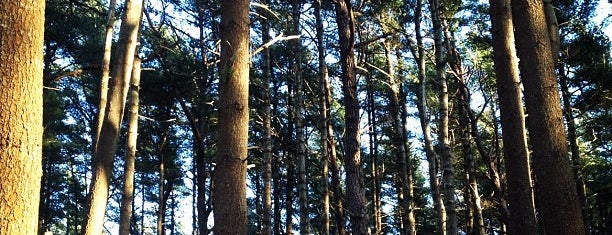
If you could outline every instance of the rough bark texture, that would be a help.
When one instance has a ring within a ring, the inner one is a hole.
[[[532,0],[517,0],[511,2],[514,26],[518,35],[516,39],[518,55],[520,59],[519,65],[525,90],[525,100],[528,114],[527,123],[530,134],[530,139],[533,146],[535,175],[538,205],[542,214],[543,224],[547,234],[572,234],[577,235],[584,234],[584,224],[578,200],[576,185],[569,163],[569,159],[559,95],[557,88],[553,59],[551,55],[551,45],[542,1]]]
[[[130,92],[129,113],[129,117],[127,143],[127,153],[125,157],[123,194],[121,201],[120,221],[119,226],[120,224],[119,235],[130,235],[130,228],[132,212],[133,208],[132,207],[134,196],[134,179],[135,167],[136,149],[138,130],[138,117],[139,97],[140,81],[141,61],[139,58],[135,58],[132,73]]]
[[[323,225],[320,232],[324,235],[330,234],[330,203],[329,180],[329,153],[327,120],[329,119],[328,112],[328,106],[326,100],[327,88],[326,84],[328,79],[327,74],[327,65],[325,61],[325,52],[323,36],[323,26],[321,14],[321,0],[315,0],[314,3],[316,27],[316,32],[318,63],[319,66],[318,71],[319,80],[318,87],[320,93],[319,100],[319,105],[320,121],[319,119],[321,153],[322,175],[321,183],[322,191],[322,200],[323,208],[322,215]]]
[[[102,74],[100,80],[100,97],[99,102],[95,136],[94,135],[93,149],[95,150],[101,130],[106,108],[109,86],[108,88],[110,77],[110,68],[111,52],[113,41],[113,37],[115,17],[115,10],[116,0],[110,0],[109,5],[105,35],[104,51],[103,55],[102,66]]]
[[[30,0],[26,1],[0,1],[0,140],[0,196],[0,234],[37,234],[38,224],[38,211],[42,170],[42,150],[43,80],[43,39],[45,2],[41,0]]]
[[[369,234],[369,229],[368,216],[364,191],[362,167],[360,152],[360,130],[359,125],[360,115],[360,108],[357,93],[357,82],[355,74],[354,41],[355,28],[352,7],[350,0],[335,0],[336,20],[338,27],[338,32],[339,36],[342,74],[342,86],[344,95],[345,117],[345,132],[344,137],[345,153],[345,157],[344,161],[346,173],[346,182],[347,192],[346,196],[351,220],[352,234],[358,235],[365,234]]]
[[[492,24],[493,52],[497,82],[497,90],[499,99],[503,144],[503,152],[505,157],[507,180],[509,209],[508,230],[509,234],[537,234],[537,228],[533,198],[533,190],[531,182],[529,153],[527,149],[525,126],[525,119],[522,102],[517,60],[514,44],[514,36],[510,0],[490,0],[490,12]]]
[[[215,187],[213,189],[214,219],[214,234],[247,234],[246,170],[247,159],[247,147],[249,112],[248,103],[249,63],[249,0],[227,0],[222,2],[220,10],[221,16],[220,32],[221,40],[221,60],[219,90],[219,134],[218,139],[215,171],[213,179]]]
[[[114,164],[114,156],[117,147],[116,145],[123,116],[131,75],[137,41],[138,32],[140,24],[143,6],[143,0],[131,0],[126,2],[126,8],[119,35],[116,64],[112,71],[113,84],[110,89],[104,117],[96,148],[93,155],[92,178],[90,191],[88,195],[87,212],[83,234],[102,234],[104,219],[108,198],[109,184],[112,177],[112,173]]]

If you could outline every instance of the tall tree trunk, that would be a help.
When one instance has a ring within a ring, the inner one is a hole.
[[[293,73],[295,81],[295,92],[294,107],[296,131],[297,151],[298,183],[298,195],[300,207],[300,234],[305,235],[310,234],[308,204],[308,185],[306,177],[306,145],[304,137],[303,117],[304,111],[304,98],[302,68],[302,46],[301,39],[296,39],[292,41],[294,61],[293,68],[294,69]],[[292,28],[293,34],[298,35],[301,33],[300,28],[301,6],[302,8],[301,0],[292,0]]]
[[[363,178],[360,150],[360,136],[359,119],[360,108],[357,93],[357,83],[355,73],[355,60],[354,56],[355,28],[351,0],[334,0],[339,37],[341,62],[345,112],[345,133],[344,137],[345,155],[344,161],[346,174],[347,199],[349,207],[349,212],[351,220],[352,233],[358,235],[365,234],[369,234],[368,217],[366,202],[364,191]]]
[[[314,3],[316,27],[316,38],[318,57],[318,74],[319,78],[318,89],[320,93],[319,99],[320,131],[321,158],[322,162],[322,180],[321,178],[323,212],[322,213],[322,224],[321,233],[324,235],[330,234],[330,204],[329,181],[329,163],[330,157],[328,141],[328,134],[327,122],[329,118],[327,114],[329,108],[326,101],[327,91],[327,65],[325,61],[325,52],[323,36],[323,26],[321,14],[321,0],[315,0]]]
[[[130,91],[129,114],[128,132],[127,141],[127,153],[125,157],[124,178],[123,192],[121,201],[120,222],[119,235],[129,235],[130,233],[131,218],[133,209],[132,207],[134,199],[134,180],[137,137],[138,133],[138,119],[139,97],[140,82],[141,60],[136,56],[133,66]]]
[[[398,198],[403,225],[403,234],[411,235],[416,233],[416,224],[409,221],[414,221],[414,216],[411,198],[406,195],[409,191],[409,184],[410,184],[408,175],[407,154],[403,132],[404,126],[403,126],[401,110],[404,105],[400,101],[401,82],[395,75],[395,66],[392,61],[391,54],[395,49],[391,44],[395,42],[384,42],[383,47],[385,55],[389,78],[390,90],[389,97],[390,101],[389,108],[393,122],[393,135],[392,140],[397,152],[396,153],[396,159],[399,170],[399,181],[401,192]]]
[[[372,78],[371,74],[366,74],[366,90],[367,104],[366,108],[368,124],[369,148],[369,154],[371,161],[372,188],[371,192],[372,196],[372,205],[374,224],[374,230],[373,234],[381,234],[382,230],[382,211],[380,198],[381,196],[379,187],[381,183],[380,176],[378,150],[378,139],[376,113],[376,109],[375,105]]]
[[[446,235],[446,210],[442,200],[440,184],[438,176],[439,170],[438,161],[439,163],[439,157],[434,149],[431,137],[431,130],[426,98],[427,96],[427,88],[425,58],[425,51],[423,43],[423,38],[421,30],[421,22],[423,6],[423,0],[416,0],[415,19],[416,48],[412,48],[411,52],[417,63],[419,86],[417,92],[417,106],[422,133],[424,141],[424,145],[428,166],[429,173],[428,174],[432,197],[434,207],[437,219],[437,229],[439,235]]]
[[[97,235],[102,233],[109,191],[109,184],[112,177],[112,173],[114,166],[114,157],[125,106],[138,39],[137,40],[143,9],[143,0],[130,0],[125,3],[126,8],[124,17],[121,25],[117,50],[117,57],[112,72],[113,84],[108,94],[109,99],[107,103],[104,118],[96,147],[93,156],[93,160],[91,186],[86,207],[87,213],[83,233],[89,235]]]
[[[519,65],[525,90],[525,100],[529,117],[526,122],[530,132],[530,139],[533,146],[537,196],[539,207],[542,214],[543,224],[547,234],[584,234],[584,223],[579,205],[576,184],[571,171],[560,103],[556,82],[553,59],[551,55],[551,45],[548,34],[547,24],[545,18],[543,2],[534,0],[519,0],[511,2],[513,20],[518,37],[516,38],[517,50],[520,60]]]
[[[408,131],[406,128],[408,125],[408,112],[406,109],[407,102],[406,101],[406,94],[403,85],[400,84],[399,93],[399,100],[402,105],[400,114],[402,122],[402,138],[406,154],[405,163],[407,184],[405,186],[405,194],[406,200],[408,204],[408,210],[406,211],[407,227],[406,231],[407,235],[417,235],[417,229],[416,227],[417,223],[415,215],[414,198],[414,174],[411,157],[410,146]],[[399,51],[396,55],[400,55]]]
[[[559,79],[561,90],[563,105],[563,112],[566,124],[567,124],[567,130],[569,145],[571,152],[572,167],[576,184],[577,191],[585,227],[585,234],[590,234],[590,228],[586,190],[586,187],[584,177],[582,173],[582,159],[578,143],[576,123],[572,109],[571,100],[571,96],[568,85],[568,78],[564,68],[563,64],[559,64]]]
[[[249,34],[250,30],[249,9],[249,0],[227,0],[222,2],[220,10],[221,16],[220,32],[221,40],[221,60],[219,90],[219,126],[223,128],[219,129],[215,173],[213,179],[215,186],[213,190],[214,218],[214,234],[247,234],[246,176],[249,112],[248,104],[249,62]]]
[[[430,0],[429,3],[432,16],[433,34],[435,49],[435,63],[436,71],[434,77],[434,81],[438,87],[438,99],[439,105],[437,130],[438,128],[438,139],[440,151],[440,156],[442,164],[442,188],[444,192],[443,200],[445,205],[447,219],[446,224],[446,232],[449,234],[458,234],[456,204],[454,181],[454,155],[451,149],[449,131],[449,94],[446,73],[447,57],[446,59],[445,42],[451,38],[444,38],[444,33],[442,14],[443,16],[443,10],[442,6],[438,0]]]
[[[537,234],[537,228],[533,195],[529,154],[526,141],[525,124],[525,119],[522,102],[517,60],[514,44],[514,30],[510,5],[510,0],[504,0],[500,1],[490,0],[490,12],[492,24],[493,53],[497,78],[497,90],[499,99],[503,144],[503,152],[505,157],[508,191],[508,208],[510,212],[508,220],[508,234]]]
[[[45,1],[1,1],[0,6],[0,69],[0,138],[0,173],[1,178],[0,195],[0,234],[37,234],[38,226],[38,212],[42,170],[43,102],[43,42]]]
[[[115,17],[115,10],[116,0],[109,0],[109,4],[105,37],[104,50],[102,64],[102,73],[100,81],[100,95],[99,104],[95,136],[94,137],[93,146],[94,152],[97,145],[103,122],[106,109],[108,94],[109,87],[108,86],[110,78],[110,68],[111,52],[112,48],[114,27]]]
[[[263,224],[262,233],[264,235],[271,235],[272,233],[271,215],[272,209],[272,199],[271,195],[272,187],[272,156],[271,127],[271,94],[270,87],[272,70],[271,65],[270,51],[269,47],[265,47],[262,53],[262,60],[263,64],[262,66],[264,90],[263,106],[263,129],[264,127],[263,150],[264,157],[263,182],[264,186],[263,193],[263,207],[262,220]],[[264,43],[271,41],[270,30],[270,22],[265,18],[261,20],[262,28],[262,40]],[[264,0],[261,4],[268,4],[268,0]]]

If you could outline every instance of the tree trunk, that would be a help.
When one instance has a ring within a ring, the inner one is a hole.
[[[109,184],[112,177],[112,173],[114,166],[114,156],[124,111],[131,75],[134,60],[134,56],[137,45],[143,5],[143,0],[130,0],[125,3],[126,8],[119,35],[119,39],[117,51],[117,57],[112,72],[113,84],[108,94],[109,99],[107,103],[104,118],[96,147],[94,151],[92,171],[91,188],[88,194],[87,213],[83,233],[90,235],[97,235],[102,233],[109,191]]]
[[[505,157],[508,191],[508,208],[510,212],[508,220],[508,234],[537,234],[537,228],[533,198],[529,153],[527,148],[524,118],[525,118],[522,103],[517,61],[514,45],[514,36],[510,0],[504,0],[500,1],[490,0],[490,12],[492,24],[493,53],[497,78],[497,88],[500,110],[503,144],[503,152]]]
[[[548,34],[543,5],[543,1],[527,0],[519,0],[511,2],[513,18],[518,37],[516,38],[517,50],[520,60],[519,65],[525,90],[525,100],[529,117],[527,121],[534,153],[534,163],[536,178],[537,199],[543,220],[543,224],[547,234],[584,234],[584,224],[579,204],[575,181],[570,168],[562,114],[556,81],[553,59],[551,55],[551,45]]]
[[[105,35],[105,40],[103,57],[102,64],[102,75],[100,81],[100,94],[99,105],[96,130],[93,143],[93,148],[95,152],[103,122],[106,109],[108,94],[109,87],[108,86],[110,78],[110,68],[111,52],[112,48],[114,27],[115,17],[115,10],[116,0],[109,0],[109,5]]]
[[[454,155],[451,149],[449,131],[449,94],[446,75],[447,58],[445,56],[446,52],[444,49],[446,40],[452,40],[449,38],[444,39],[443,18],[442,20],[443,9],[438,0],[430,0],[429,3],[432,16],[433,34],[435,49],[435,63],[436,71],[434,77],[434,81],[439,88],[438,93],[439,110],[438,111],[438,140],[440,147],[440,156],[442,164],[442,188],[444,192],[443,202],[445,206],[447,219],[446,224],[446,232],[449,234],[458,234],[456,204],[454,181]]]
[[[329,181],[329,162],[330,158],[328,140],[328,134],[327,122],[329,118],[327,114],[329,108],[326,101],[327,87],[327,66],[325,60],[325,52],[323,36],[323,26],[321,14],[321,0],[315,0],[314,3],[316,27],[316,38],[318,57],[318,74],[319,78],[318,88],[320,93],[319,100],[319,110],[320,118],[319,120],[321,153],[322,169],[322,177],[321,181],[323,210],[322,215],[323,225],[320,232],[324,235],[330,234],[330,204]]]
[[[0,234],[37,234],[38,224],[38,211],[42,171],[43,101],[43,41],[45,1],[1,1],[0,6],[0,57],[0,138],[0,173],[2,180],[0,188]]]
[[[582,159],[578,143],[577,130],[576,123],[572,109],[571,100],[571,94],[568,87],[568,78],[563,66],[563,64],[559,64],[560,83],[563,105],[563,112],[567,127],[569,145],[571,152],[572,167],[576,184],[577,191],[585,227],[585,234],[590,234],[590,228],[586,190],[586,187],[584,177],[582,173]]]
[[[131,219],[133,207],[132,206],[134,198],[134,180],[137,137],[138,133],[138,117],[139,99],[140,79],[141,61],[137,56],[134,60],[134,65],[132,70],[132,74],[130,92],[129,117],[127,143],[127,153],[125,157],[124,178],[123,192],[121,201],[120,224],[119,222],[120,227],[119,232],[120,235],[130,235],[130,229]]]
[[[247,234],[246,175],[249,113],[248,102],[249,65],[250,61],[249,50],[249,34],[250,30],[249,9],[249,0],[229,0],[222,1],[220,10],[221,16],[220,32],[221,40],[221,60],[219,88],[219,126],[223,128],[219,130],[215,171],[213,179],[215,187],[213,189],[214,219],[214,234]]]
[[[360,136],[359,119],[360,108],[357,93],[357,83],[355,73],[354,42],[355,40],[354,36],[355,28],[352,7],[350,0],[334,0],[339,37],[342,74],[342,86],[344,95],[345,117],[345,133],[344,138],[345,152],[344,161],[346,174],[347,199],[349,206],[349,212],[351,220],[352,233],[356,235],[369,234],[369,228],[367,208],[364,192],[363,177],[360,152]]]
[[[425,51],[423,45],[423,37],[421,31],[421,20],[422,16],[423,0],[416,0],[415,19],[416,49],[410,49],[417,62],[417,66],[419,82],[419,86],[417,92],[417,106],[421,128],[423,135],[425,152],[428,164],[429,174],[428,174],[434,208],[436,213],[438,234],[442,235],[446,235],[446,210],[443,203],[438,175],[439,171],[438,162],[439,157],[435,151],[432,144],[430,125],[426,99],[427,95],[426,67],[425,66]]]
[[[376,118],[376,109],[375,105],[372,78],[372,74],[366,74],[366,90],[367,104],[366,108],[368,124],[367,124],[369,131],[368,135],[369,137],[369,154],[371,161],[371,175],[372,187],[371,191],[372,197],[372,205],[374,224],[374,230],[373,234],[382,234],[382,227],[381,194],[380,186],[381,182],[380,177],[378,150],[378,138]]]
[[[294,63],[292,67],[295,81],[294,111],[295,115],[297,149],[298,185],[298,195],[300,207],[300,234],[305,235],[310,233],[308,202],[308,184],[306,178],[306,145],[304,137],[303,117],[304,111],[304,98],[302,68],[302,46],[301,39],[296,39],[291,42],[293,49]],[[292,0],[292,30],[294,35],[299,35],[300,33],[301,0]]]
[[[267,46],[262,53],[262,63],[264,91],[263,106],[263,126],[264,130],[263,147],[264,160],[263,181],[264,186],[263,193],[263,207],[262,220],[263,224],[262,233],[264,235],[271,235],[272,233],[271,215],[272,209],[272,199],[271,195],[272,185],[272,156],[271,127],[271,93],[270,89],[271,77],[272,72],[271,67],[270,49]],[[270,30],[270,22],[265,18],[261,20],[262,28],[262,41],[265,43],[271,41]],[[263,0],[262,4],[268,4],[268,0]]]

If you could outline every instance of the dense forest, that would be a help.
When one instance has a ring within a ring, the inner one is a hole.
[[[0,1],[0,234],[71,234],[194,234],[399,234],[403,235],[428,234],[546,234],[551,235],[612,234],[612,45],[608,25],[612,20],[612,1],[584,0],[287,0],[38,0],[4,1]]]

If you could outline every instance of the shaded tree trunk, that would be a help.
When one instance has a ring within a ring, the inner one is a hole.
[[[551,45],[542,1],[528,0],[519,0],[511,2],[513,19],[517,35],[516,42],[518,55],[520,59],[519,65],[525,90],[525,100],[528,114],[527,125],[530,132],[530,139],[533,146],[536,181],[537,198],[545,229],[547,234],[572,234],[577,235],[584,234],[584,223],[579,205],[576,184],[571,171],[560,103],[556,82],[553,59],[551,55]]]
[[[129,117],[127,143],[127,153],[125,157],[124,176],[123,195],[122,193],[119,229],[119,235],[129,235],[131,222],[130,220],[132,215],[134,196],[134,180],[137,137],[138,135],[138,115],[139,101],[140,79],[141,61],[137,56],[134,60],[134,65],[132,70],[132,74],[130,92]]]
[[[114,166],[114,156],[124,111],[131,75],[138,39],[137,40],[143,9],[143,0],[130,0],[125,3],[126,7],[120,30],[117,51],[117,57],[112,72],[113,84],[108,94],[108,99],[101,129],[93,156],[93,160],[91,185],[86,208],[87,213],[83,233],[90,235],[102,233],[109,191],[109,186]]]
[[[366,234],[370,234],[369,229],[368,216],[364,191],[362,167],[360,152],[360,137],[359,118],[360,108],[357,93],[357,83],[355,73],[355,60],[354,56],[355,28],[351,0],[334,0],[339,37],[342,74],[342,86],[344,95],[345,117],[345,132],[344,136],[345,156],[344,160],[346,175],[347,198],[351,223],[352,233],[357,235]]]
[[[43,104],[43,42],[45,1],[1,1],[0,6],[0,77],[0,142],[0,173],[2,177],[0,189],[0,234],[37,234],[38,226],[38,212],[42,171]]]
[[[509,234],[537,234],[537,227],[535,213],[529,154],[527,147],[525,127],[525,119],[522,102],[517,60],[515,53],[512,14],[509,0],[496,1],[490,0],[490,12],[492,24],[493,50],[495,69],[497,76],[497,89],[499,100],[502,132],[503,152],[505,157],[508,191],[508,209],[510,213],[507,222]]]
[[[249,4],[249,0],[228,0],[221,2],[220,12],[221,16],[220,32],[221,40],[221,59],[219,89],[219,123],[220,127],[217,146],[216,165],[213,179],[215,187],[213,189],[214,219],[214,234],[247,234],[246,174],[248,128],[249,116],[248,100],[249,66]]]
[[[271,94],[270,87],[272,70],[271,65],[270,51],[269,47],[265,47],[262,53],[262,66],[264,90],[263,106],[263,122],[264,136],[262,145],[263,145],[264,162],[263,177],[263,207],[262,220],[263,224],[262,233],[264,235],[271,235],[272,233],[271,215],[272,209],[272,198],[271,194],[272,188],[272,156],[271,127]],[[270,30],[270,22],[266,19],[262,19],[261,23],[262,25],[262,40],[264,43],[271,41]],[[264,0],[261,4],[268,4],[268,0]]]

